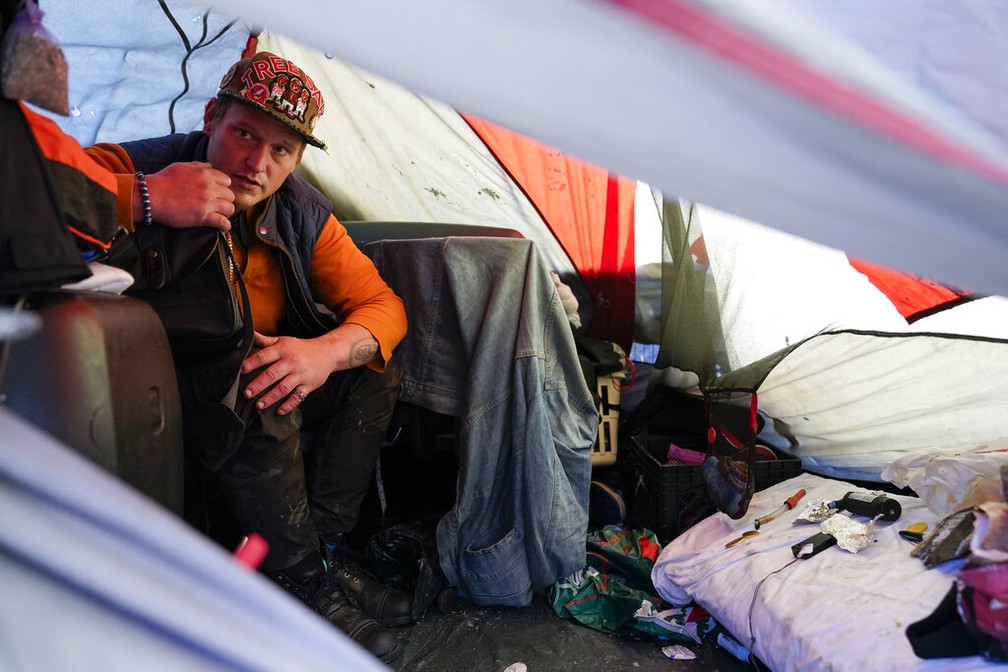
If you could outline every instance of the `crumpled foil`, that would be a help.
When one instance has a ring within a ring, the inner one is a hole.
[[[835,514],[820,523],[820,530],[835,537],[837,541],[837,545],[850,552],[856,553],[869,545],[873,540],[875,536],[876,525],[874,521],[860,522],[844,515]]]
[[[835,506],[831,507],[832,502],[821,498],[815,498],[807,502],[805,507],[800,514],[796,517],[795,522],[815,523],[819,523],[825,520],[837,512]]]

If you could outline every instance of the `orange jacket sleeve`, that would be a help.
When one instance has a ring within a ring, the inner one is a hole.
[[[347,232],[334,216],[330,216],[313,251],[311,261],[311,288],[314,295],[340,318],[342,322],[358,324],[368,329],[378,342],[381,363],[375,362],[370,367],[380,371],[389,360],[393,350],[406,335],[407,319],[403,302],[384,281],[369,258],[360,251]]]
[[[117,215],[119,226],[125,230],[131,232],[135,229],[133,213],[133,192],[135,176],[135,168],[131,159],[124,149],[118,145],[110,143],[101,143],[84,148],[85,152],[98,164],[114,175],[117,186]]]

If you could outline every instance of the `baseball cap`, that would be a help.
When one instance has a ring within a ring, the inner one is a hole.
[[[272,53],[263,51],[242,59],[231,66],[221,81],[217,96],[236,99],[259,109],[292,129],[304,138],[309,144],[325,150],[327,144],[313,135],[313,130],[325,107],[322,93],[307,74],[290,61]]]

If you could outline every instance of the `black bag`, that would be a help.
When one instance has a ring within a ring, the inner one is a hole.
[[[384,584],[414,595],[411,613],[412,622],[420,622],[430,606],[436,602],[446,612],[453,598],[453,593],[440,566],[436,542],[437,517],[428,516],[394,525],[375,534],[369,539],[366,551],[369,566],[377,580]]]
[[[126,270],[134,276],[135,284],[123,292],[149,303],[160,317],[177,364],[186,364],[232,351],[251,343],[252,324],[244,320],[242,315],[248,313],[248,297],[225,234],[215,229],[204,227],[177,229],[155,223],[147,226],[139,225],[134,233],[121,236],[110,253],[108,263]]]
[[[0,203],[0,295],[17,295],[39,290],[51,289],[88,278],[91,273],[67,228],[65,215],[58,206],[58,197],[53,187],[48,165],[17,101],[0,99],[0,126],[4,129],[0,137],[0,163],[4,176],[0,189],[3,193]]]

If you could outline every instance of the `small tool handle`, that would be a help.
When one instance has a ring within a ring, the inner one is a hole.
[[[788,509],[793,509],[797,504],[806,494],[806,489],[801,489],[791,497],[786,500],[785,503],[788,507]]]
[[[754,524],[755,529],[759,529],[762,525],[775,519],[787,511],[793,509],[798,502],[806,493],[805,489],[801,489],[785,501],[783,505],[771,513],[759,518],[755,519]]]

